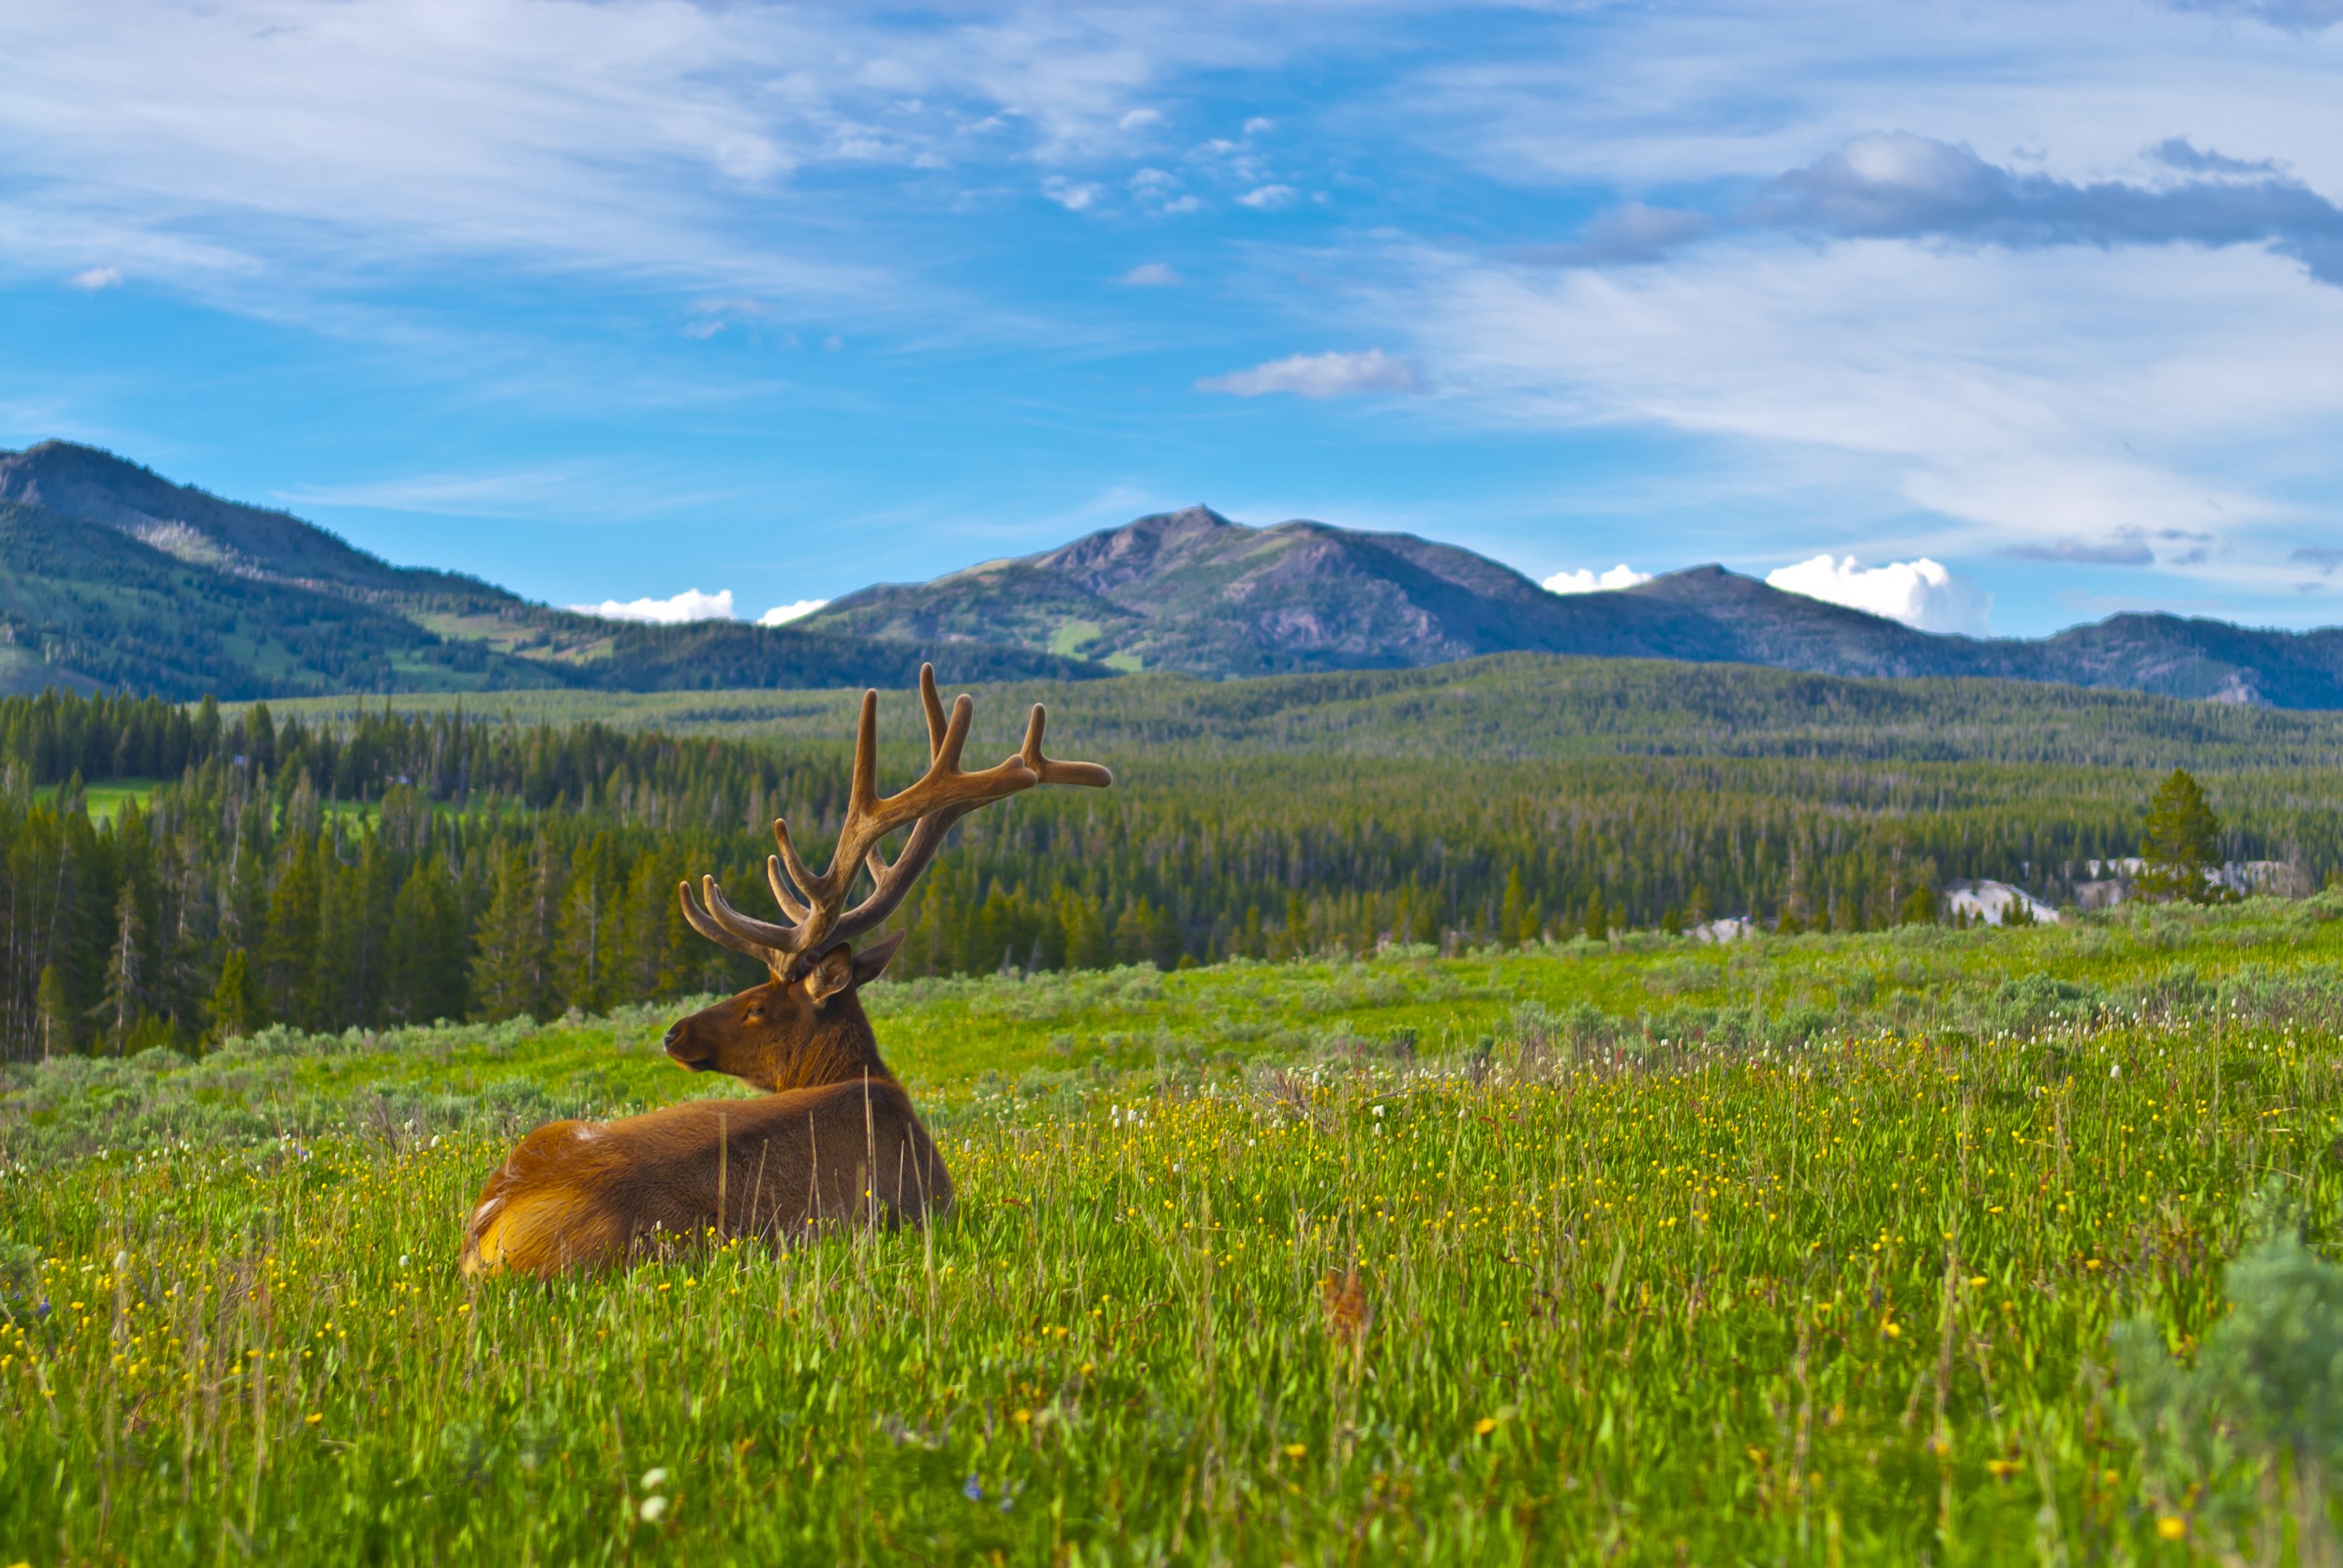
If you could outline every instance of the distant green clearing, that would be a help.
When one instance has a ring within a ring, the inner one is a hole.
[[[1048,651],[1065,656],[1075,657],[1082,656],[1084,649],[1100,635],[1102,628],[1098,622],[1091,620],[1070,620],[1056,627],[1049,639]]]
[[[664,1063],[656,1037],[679,1006],[590,1019],[236,1041],[194,1064],[168,1054],[8,1068],[0,1141],[0,1561],[2155,1561],[2283,1541],[2289,1483],[2241,1449],[2192,1480],[2133,1441],[2107,1335],[2138,1313],[2186,1350],[2211,1333],[2252,1194],[2276,1178],[2323,1239],[2336,1225],[2343,900],[2335,895],[2001,933],[1918,928],[1709,947],[1652,934],[1498,951],[914,981],[870,993],[883,1044],[938,1127],[964,1202],[933,1232],[687,1254],[616,1277],[467,1291],[451,1267],[463,1211],[510,1138],[539,1120],[719,1091]]]
[[[117,815],[126,802],[135,802],[142,807],[149,802],[161,781],[124,777],[85,785],[82,792],[91,820],[95,823],[110,821]],[[36,786],[32,794],[37,800],[54,801],[60,785]]]

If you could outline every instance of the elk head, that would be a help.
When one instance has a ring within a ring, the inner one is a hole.
[[[689,881],[678,885],[682,914],[699,934],[765,963],[769,980],[677,1023],[665,1037],[667,1053],[694,1071],[723,1071],[768,1091],[886,1074],[856,992],[884,970],[901,940],[900,933],[853,953],[850,943],[886,920],[935,856],[952,825],[982,805],[1040,784],[1109,786],[1112,774],[1095,763],[1050,760],[1041,752],[1046,709],[1034,706],[1021,750],[992,769],[968,773],[959,767],[973,717],[973,700],[963,693],[946,714],[930,665],[921,666],[919,688],[929,731],[930,764],[922,778],[894,796],[879,797],[875,787],[877,693],[866,691],[861,708],[846,814],[830,864],[817,876],[801,862],[783,818],[772,823],[778,853],[767,859],[768,885],[789,924],[758,920],[734,909],[712,876],[703,876],[697,898]],[[881,847],[886,837],[907,827],[910,835],[891,863]],[[846,898],[866,871],[872,890],[849,908]]]

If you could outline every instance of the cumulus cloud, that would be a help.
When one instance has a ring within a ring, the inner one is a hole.
[[[1043,182],[1042,189],[1045,196],[1072,212],[1081,212],[1094,205],[1101,192],[1097,184],[1073,181],[1062,176],[1051,176]]]
[[[2173,137],[2149,151],[2159,164],[2195,176],[2155,186],[2112,180],[2084,184],[1991,164],[1967,146],[1897,130],[1861,135],[1811,164],[1779,174],[1725,218],[1630,203],[1597,214],[1574,242],[1530,251],[1530,259],[1568,267],[1652,262],[1725,229],[1777,231],[1816,240],[1920,239],[2031,250],[2063,246],[2261,246],[2302,263],[2320,281],[2343,286],[2343,209],[2270,164],[2225,157]]]
[[[666,599],[643,598],[628,602],[609,600],[597,605],[574,605],[567,607],[574,612],[609,620],[663,624],[672,624],[709,620],[728,620],[734,617],[733,596],[729,589],[710,595],[692,588]]]
[[[1547,591],[1558,594],[1574,594],[1631,588],[1652,579],[1650,574],[1636,571],[1623,562],[1599,574],[1590,569],[1560,572],[1543,580],[1542,585]]]
[[[780,626],[803,618],[824,607],[829,601],[826,599],[808,599],[771,607],[757,619],[757,625],[769,627]]]
[[[1124,114],[1117,123],[1120,128],[1126,130],[1134,130],[1162,123],[1164,118],[1161,112],[1150,108],[1137,108]]]
[[[1148,288],[1172,287],[1181,284],[1184,280],[1178,273],[1168,264],[1160,262],[1149,262],[1135,266],[1121,276],[1118,281],[1127,286]]]
[[[83,270],[67,278],[68,287],[86,291],[95,291],[121,285],[125,277],[120,269],[113,267],[98,267]]]
[[[1985,635],[1990,598],[1929,557],[1866,569],[1851,555],[1840,560],[1826,553],[1773,571],[1765,579],[1772,587],[1892,619],[1923,631]]]
[[[1238,204],[1259,211],[1276,211],[1292,203],[1297,194],[1293,187],[1280,184],[1270,184],[1259,187],[1234,198]]]
[[[1195,382],[1197,390],[1249,397],[1280,392],[1313,398],[1380,393],[1419,394],[1425,390],[1420,373],[1410,361],[1386,354],[1380,347],[1355,352],[1331,351],[1316,354],[1298,354]]]

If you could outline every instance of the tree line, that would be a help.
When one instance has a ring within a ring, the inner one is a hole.
[[[464,1018],[543,1017],[751,984],[754,966],[690,933],[675,905],[676,882],[709,872],[757,909],[770,818],[784,814],[818,865],[843,813],[849,763],[843,744],[682,738],[592,724],[525,726],[447,713],[369,712],[331,724],[134,699],[46,694],[0,700],[0,1050],[10,1055],[199,1045],[277,1021],[313,1030]],[[1035,790],[972,815],[895,919],[907,937],[895,967],[911,975],[1283,956],[1404,942],[1542,940],[1753,914],[1796,928],[1857,929],[1933,918],[1933,893],[1950,877],[1995,876],[2051,897],[2079,865],[2137,849],[2146,784],[2134,769],[1768,757],[1635,756],[1469,763],[1407,757],[1189,754],[1169,748],[1112,758],[1123,780],[1112,792]],[[2280,771],[2223,778],[2223,853],[2291,857],[2319,875],[2343,865],[2343,845],[2319,780]],[[908,780],[924,754],[910,744],[882,754],[890,779]]]

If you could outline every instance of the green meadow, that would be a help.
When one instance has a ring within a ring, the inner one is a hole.
[[[1704,946],[1654,933],[1470,951],[882,983],[867,993],[883,1044],[939,1132],[963,1201],[931,1231],[686,1247],[601,1277],[468,1285],[453,1268],[463,1214],[509,1141],[539,1121],[738,1090],[678,1072],[656,1045],[674,1009],[319,1037],[273,1031],[189,1060],[166,1050],[8,1068],[0,1131],[0,1561],[1874,1562],[2331,1561],[2320,1447],[2196,1396],[2258,1308],[2227,1267],[2244,1250],[2309,1292],[2289,1322],[2317,1337],[2331,1271],[2287,1238],[2332,1232],[2343,1175],[2334,1036],[2343,1016],[2343,899],[2123,912],[2031,931],[1904,929]]]

